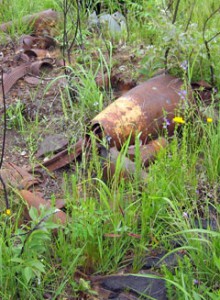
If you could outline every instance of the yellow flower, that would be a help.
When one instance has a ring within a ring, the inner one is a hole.
[[[6,209],[6,215],[10,216],[11,214],[11,210],[10,209]]]
[[[174,117],[173,120],[173,122],[181,124],[184,124],[185,122],[183,118],[181,117]]]
[[[207,123],[212,123],[213,121],[214,120],[210,117],[209,117],[206,119]]]

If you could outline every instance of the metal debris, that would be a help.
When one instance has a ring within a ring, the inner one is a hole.
[[[36,33],[43,30],[42,26],[43,28],[44,26],[44,31],[50,31],[46,33],[51,33],[51,27],[55,27],[58,22],[60,18],[60,17],[59,13],[56,12],[51,9],[44,11],[34,14],[26,16],[22,18],[23,23],[28,24],[34,28],[34,30]],[[16,21],[11,21],[0,25],[0,31],[7,32],[9,31],[12,25],[16,25]]]
[[[42,181],[40,179],[33,176],[25,169],[15,165],[16,164],[10,163],[4,163],[4,169],[0,170],[1,177],[2,177],[6,185],[11,186],[14,188],[21,189],[28,189],[32,186],[36,184],[38,184]],[[2,187],[2,185],[0,185],[0,190]]]
[[[49,208],[51,207],[51,203],[38,195],[31,192],[27,190],[23,190],[19,191],[20,196],[21,196],[27,205],[28,208],[33,207],[35,207],[40,213],[40,206],[44,206],[45,208]],[[57,212],[52,217],[54,222],[57,223],[65,224],[67,221],[67,217],[65,213],[58,208],[57,207]]]
[[[53,134],[55,135],[46,136],[42,142],[41,143],[39,149],[36,154],[37,159],[38,158],[48,153],[52,152],[54,153],[62,150],[67,146],[69,141],[68,140],[63,134]]]
[[[142,163],[145,167],[149,166],[150,162],[153,162],[156,156],[161,149],[166,147],[168,145],[168,141],[164,138],[162,137],[158,137],[160,138],[151,141],[146,145],[142,145],[139,147],[140,155]],[[131,160],[135,160],[135,147],[136,146],[132,145],[130,146],[129,146],[127,154],[128,154],[128,156]]]
[[[180,92],[183,84],[182,80],[168,75],[162,75],[151,79],[132,89],[112,103],[92,120],[90,124],[90,129],[100,137],[103,136],[110,136],[111,138],[110,146],[112,147],[116,146],[119,150],[130,136],[130,145],[134,144],[137,133],[139,133],[142,144],[146,144],[151,140],[159,135],[163,128],[165,115],[170,124],[168,128],[168,133],[172,136],[175,127],[172,120],[178,110],[182,109],[183,98],[177,93]]]

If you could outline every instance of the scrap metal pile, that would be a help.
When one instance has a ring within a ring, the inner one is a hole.
[[[175,126],[173,119],[176,115],[183,113],[185,99],[182,95],[183,89],[183,81],[167,74],[164,74],[153,78],[133,88],[133,83],[127,86],[132,88],[112,103],[101,112],[88,124],[86,134],[75,145],[67,146],[64,142],[64,149],[49,159],[32,168],[26,170],[9,163],[5,165],[5,169],[1,170],[1,174],[5,182],[15,186],[24,200],[28,207],[35,206],[38,210],[41,204],[46,207],[50,207],[50,201],[48,201],[30,191],[31,187],[39,183],[39,179],[35,178],[31,173],[36,172],[44,168],[51,172],[55,171],[79,159],[85,149],[89,149],[91,141],[90,136],[91,131],[97,138],[97,146],[99,141],[105,139],[108,145],[106,151],[103,169],[103,180],[110,180],[114,174],[116,163],[125,142],[129,141],[127,156],[124,160],[121,172],[121,176],[127,178],[134,174],[136,168],[135,163],[135,141],[138,134],[140,145],[140,152],[142,163],[141,177],[146,180],[147,176],[146,168],[160,150],[168,144],[167,140],[160,135],[164,132],[164,126],[166,127],[166,131],[170,136],[173,134]],[[45,23],[56,23],[58,17],[57,13],[50,10],[36,16],[26,18],[30,22],[34,22],[35,34],[30,36],[23,36],[20,41],[20,45],[16,50],[13,65],[3,76],[4,93],[7,94],[12,87],[20,78],[25,77],[28,82],[38,82],[41,75],[55,67],[60,54],[60,50],[53,38],[49,36],[43,36],[39,34],[40,29],[45,28]],[[54,216],[54,220],[65,224],[67,220],[66,213],[60,210],[65,203],[58,201],[56,205],[58,209]],[[187,101],[191,101],[192,97],[192,92],[191,87],[187,87],[188,91]],[[0,25],[0,30],[7,31],[11,23]],[[2,102],[3,89],[0,88],[0,102]]]

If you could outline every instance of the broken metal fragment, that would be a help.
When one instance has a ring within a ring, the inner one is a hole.
[[[78,142],[66,149],[65,149],[58,153],[50,159],[46,161],[39,165],[35,166],[35,169],[41,168],[43,166],[47,168],[51,172],[59,169],[68,165],[72,162],[76,160],[82,153],[83,146],[84,140],[82,139],[81,138]]]
[[[23,77],[27,74],[30,73],[37,76],[41,75],[46,72],[50,71],[53,67],[51,63],[40,61],[38,62],[27,62],[20,66],[11,69],[9,73],[3,75],[3,76],[4,91],[6,95],[9,91],[18,80],[19,79]],[[2,101],[2,88],[0,85],[0,104]]]
[[[35,184],[39,184],[41,182],[40,179],[33,176],[25,169],[15,165],[16,164],[10,163],[5,163],[4,165],[4,169],[0,170],[0,174],[6,185],[12,186],[13,188],[24,189],[28,189]],[[0,184],[0,190],[2,186]]]
[[[24,53],[25,54],[31,59],[34,58],[38,60],[45,59],[45,58],[49,59],[53,59],[60,55],[60,54],[59,50],[55,50],[51,51],[43,49],[27,49],[29,50],[25,50]]]
[[[145,167],[149,166],[150,162],[154,161],[155,158],[157,154],[161,149],[166,147],[168,143],[168,142],[165,138],[161,137],[159,138],[151,141],[146,145],[142,145],[138,148],[140,149],[140,154],[142,163]],[[135,145],[131,145],[130,147],[129,145],[128,151],[127,153],[130,159],[134,161],[135,159]]]
[[[24,81],[31,85],[35,86],[41,84],[42,82],[43,81],[39,78],[32,76],[25,76]]]
[[[21,46],[16,50],[16,53],[20,51],[21,50],[29,50],[34,48],[37,49],[51,50],[55,48],[57,45],[56,41],[51,37],[47,36],[39,36],[25,35],[21,37],[20,42],[19,42]]]
[[[47,201],[43,198],[29,191],[25,190],[22,190],[18,192],[26,203],[28,207],[28,208],[33,207],[35,207],[39,212],[40,214],[40,206],[44,206],[44,207],[49,209],[51,206],[51,205],[50,201]],[[67,221],[67,217],[65,213],[59,209],[57,209],[56,213],[52,216],[54,222],[57,223],[65,224]]]
[[[37,62],[33,62],[30,67],[30,73],[37,76],[41,76],[46,73],[49,73],[53,68],[52,64],[48,63],[50,62],[39,61],[35,61]]]
[[[137,84],[135,80],[127,80],[122,77],[124,77],[123,74],[119,73],[115,74],[111,74],[109,79],[109,74],[107,73],[104,74],[98,73],[95,79],[97,85],[100,89],[104,89],[108,90],[111,87],[114,91],[114,95],[118,97],[135,87]]]
[[[36,157],[38,158],[50,152],[55,152],[63,150],[68,144],[68,139],[62,134],[53,134],[55,135],[46,136],[42,142],[41,142],[38,152],[37,150]]]

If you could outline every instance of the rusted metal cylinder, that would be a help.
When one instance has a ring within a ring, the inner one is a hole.
[[[157,139],[149,142],[147,145],[141,145],[139,149],[140,149],[140,155],[142,163],[145,167],[149,166],[150,162],[153,162],[156,156],[161,149],[166,147],[168,145],[168,141],[165,138],[161,137]],[[131,145],[133,146],[129,146],[127,154],[130,159],[133,160],[135,159],[135,145]]]
[[[36,62],[32,63],[30,68],[30,72],[35,75],[40,76],[51,71],[53,69],[53,65],[47,62],[42,61]]]
[[[136,133],[140,134],[140,139],[144,145],[154,138],[158,137],[164,125],[164,117],[170,124],[167,128],[168,132],[171,136],[174,130],[174,125],[172,121],[176,111],[181,108],[182,100],[180,91],[183,84],[182,80],[168,75],[160,75],[162,76],[155,77],[132,89],[112,103],[99,114],[91,121],[91,130],[96,134],[100,136],[107,136],[111,147],[116,146],[119,150],[124,142],[130,137],[130,145],[134,144]]]

